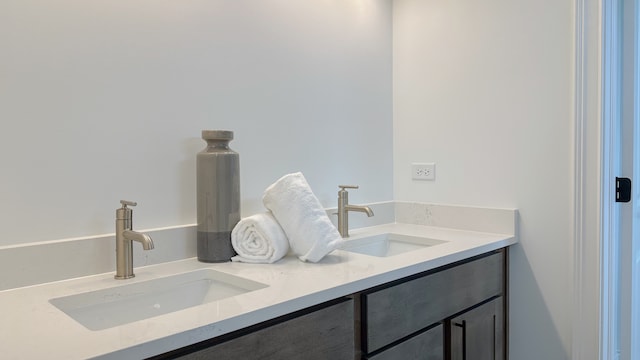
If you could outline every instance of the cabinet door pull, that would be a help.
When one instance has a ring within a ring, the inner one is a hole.
[[[493,354],[493,359],[495,360],[496,358],[496,335],[496,324],[497,326],[496,320],[496,316],[494,313],[493,318],[493,334],[492,338],[493,338],[492,344]]]
[[[460,323],[456,322],[453,322],[453,325],[462,329],[462,360],[466,360],[467,359],[466,352],[466,320],[464,320]]]

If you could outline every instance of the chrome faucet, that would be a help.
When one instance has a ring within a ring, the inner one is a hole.
[[[138,232],[132,230],[132,210],[126,206],[137,206],[136,202],[121,200],[122,207],[116,210],[116,272],[115,279],[126,279],[134,277],[133,266],[133,241],[141,242],[144,250],[150,250],[154,248],[154,244],[152,240],[148,235]]]
[[[348,211],[353,211],[364,212],[370,217],[374,215],[372,210],[367,206],[350,205],[348,202],[348,191],[345,189],[358,189],[360,186],[350,185],[339,185],[340,190],[338,192],[338,210],[337,214],[338,218],[338,230],[340,234],[343,238],[349,237],[348,216]]]

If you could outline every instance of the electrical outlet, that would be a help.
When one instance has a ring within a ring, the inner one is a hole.
[[[412,179],[417,180],[435,180],[435,163],[412,163]]]

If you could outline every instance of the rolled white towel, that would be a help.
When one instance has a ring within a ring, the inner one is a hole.
[[[342,239],[337,230],[328,217],[320,202],[313,193],[302,173],[298,172],[284,176],[266,189],[263,198],[264,205],[271,210],[287,236],[292,250],[302,261],[316,262],[335,249]]]
[[[265,212],[248,217],[240,220],[233,229],[231,235],[232,246],[237,253],[231,260],[236,262],[257,263],[273,263],[285,256],[289,249],[289,243],[284,231],[270,212]]]

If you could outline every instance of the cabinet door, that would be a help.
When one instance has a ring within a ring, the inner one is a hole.
[[[175,358],[190,360],[218,359],[231,360],[278,360],[287,359],[324,360],[328,359],[337,360],[353,360],[355,356],[354,325],[354,308],[353,299],[345,301],[277,324],[183,356]]]
[[[443,324],[437,326],[411,338],[401,343],[372,356],[366,358],[370,360],[444,360],[444,335]]]
[[[470,310],[455,318],[450,321],[451,341],[451,360],[504,360],[504,331],[505,327],[503,313],[503,298],[499,297],[478,307]]]

